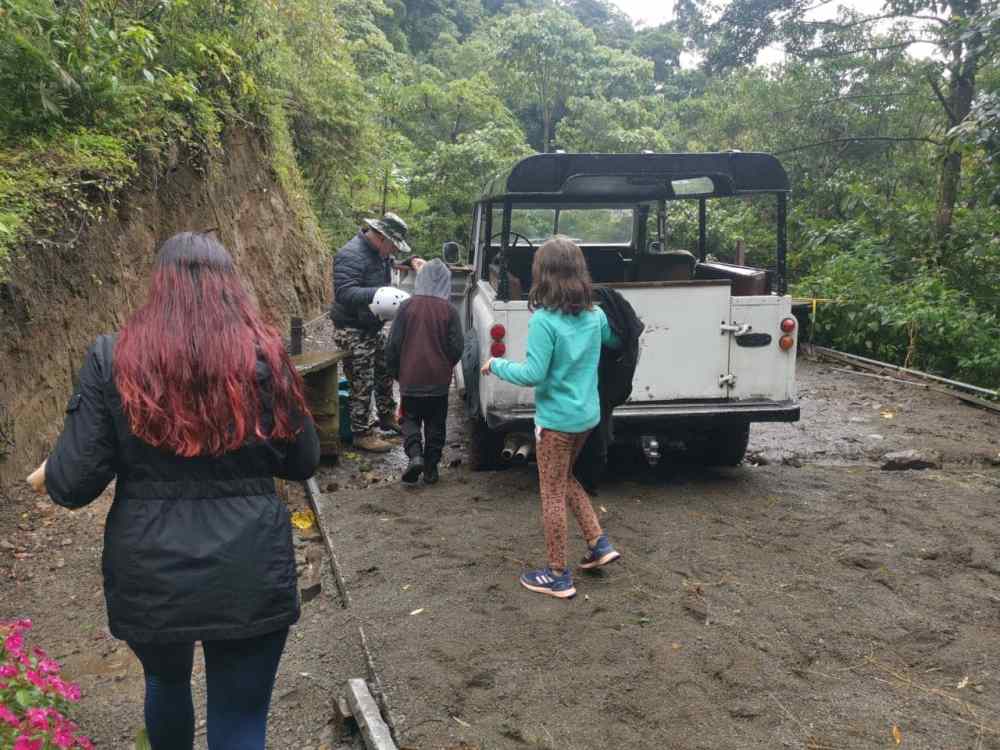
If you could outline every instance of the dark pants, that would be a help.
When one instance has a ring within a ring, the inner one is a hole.
[[[403,417],[401,423],[405,451],[408,457],[423,456],[426,465],[436,465],[440,462],[446,439],[446,428],[448,409],[448,396],[415,397],[403,396],[402,401]]]
[[[238,640],[203,642],[207,684],[207,716],[208,746],[210,750],[264,750],[267,716],[276,673],[288,633],[287,628],[254,638]],[[158,644],[128,643],[142,664],[146,679],[145,721],[152,750],[192,750],[195,725],[191,686],[194,651],[194,642]]]

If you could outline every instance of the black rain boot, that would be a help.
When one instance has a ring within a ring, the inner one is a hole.
[[[408,484],[412,484],[417,482],[421,474],[425,469],[424,461],[420,454],[410,458],[408,465],[402,476],[402,481]]]
[[[428,464],[424,470],[424,483],[430,485],[436,484],[439,480],[439,475],[437,462],[436,463]]]

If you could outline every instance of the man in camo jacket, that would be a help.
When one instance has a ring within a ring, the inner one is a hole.
[[[339,249],[333,259],[333,300],[330,315],[336,329],[334,338],[337,348],[346,353],[343,368],[352,388],[349,402],[351,427],[356,448],[374,452],[388,452],[393,446],[376,434],[370,421],[371,400],[374,392],[379,428],[400,434],[393,391],[393,382],[386,369],[384,351],[386,340],[383,331],[383,321],[369,309],[378,288],[391,285],[392,257],[399,252],[407,254],[411,251],[406,241],[407,227],[404,221],[394,213],[387,213],[380,219],[366,219],[356,236]],[[415,272],[423,265],[423,260],[414,258],[412,262]]]

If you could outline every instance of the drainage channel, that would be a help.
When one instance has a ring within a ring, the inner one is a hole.
[[[360,644],[366,664],[367,680],[351,679],[347,685],[347,709],[356,723],[368,750],[397,750],[400,743],[399,733],[363,625],[359,621],[357,625]],[[303,483],[308,502],[315,516],[330,562],[341,605],[345,610],[352,610],[352,599],[338,562],[331,535],[327,530],[332,527],[332,511],[315,478],[311,478]],[[342,718],[345,709],[340,707]]]

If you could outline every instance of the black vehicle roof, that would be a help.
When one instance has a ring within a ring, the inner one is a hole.
[[[489,201],[505,198],[556,202],[561,199],[583,202],[591,201],[636,202],[702,197],[719,197],[758,193],[789,192],[788,176],[778,160],[770,154],[742,152],[694,153],[586,154],[557,153],[537,154],[521,160],[508,172],[497,177],[488,184],[480,200]],[[710,183],[697,178],[710,178]]]

